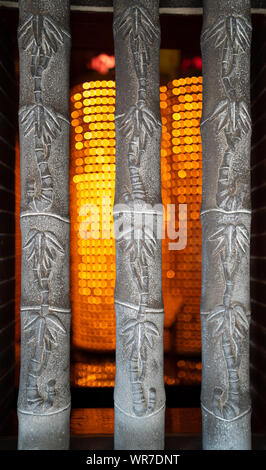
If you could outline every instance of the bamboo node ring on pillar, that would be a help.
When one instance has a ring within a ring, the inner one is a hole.
[[[116,1],[114,27],[117,68],[117,95],[123,83],[119,82],[120,70],[118,48],[122,46],[127,52],[127,62],[124,67],[131,71],[129,86],[129,95],[133,98],[128,104],[118,96],[116,114],[116,131],[119,138],[117,145],[118,156],[117,160],[116,201],[114,215],[117,262],[116,306],[117,324],[117,358],[123,355],[127,364],[125,371],[127,378],[122,377],[118,362],[115,395],[116,420],[115,429],[115,448],[144,448],[162,449],[164,419],[156,417],[164,412],[164,393],[157,389],[158,377],[162,375],[161,353],[163,332],[163,310],[160,290],[158,294],[158,305],[151,305],[152,284],[155,273],[151,274],[161,249],[157,235],[162,223],[162,212],[152,207],[153,188],[148,186],[147,172],[153,139],[156,144],[156,153],[151,157],[160,159],[160,148],[161,122],[159,112],[159,102],[156,89],[155,98],[149,96],[149,70],[153,65],[153,51],[160,42],[160,30],[158,24],[158,2],[142,2],[136,6],[134,2]],[[144,435],[148,419],[161,420],[159,433],[152,443],[152,436]],[[124,403],[124,398],[121,394],[119,381],[126,381],[130,386],[125,392],[130,402]],[[127,418],[129,427],[126,433],[134,435],[125,445],[124,440],[122,428],[126,423]],[[155,169],[151,167],[151,173],[156,171],[156,178],[160,177],[160,162],[156,161]],[[121,276],[123,268],[129,284],[123,289]],[[120,151],[127,163],[121,169]],[[161,277],[161,266],[158,260],[157,276]],[[149,370],[151,366],[154,371],[154,385]],[[119,175],[126,171],[123,183]],[[143,425],[143,439],[140,431],[141,421]],[[160,311],[161,315],[156,315],[152,312]],[[159,89],[159,81],[156,74],[156,81]],[[159,74],[159,67],[153,73]],[[135,438],[136,434],[139,427],[139,436]],[[133,5],[123,9],[128,3]],[[127,289],[129,298],[125,298]],[[132,309],[131,304],[137,306]]]
[[[68,113],[68,63],[70,43],[70,35],[67,30],[69,14],[69,2],[60,0],[54,11],[54,5],[42,0],[36,3],[26,2],[22,0],[20,4],[20,25],[18,29],[18,39],[20,55],[20,104],[19,113],[21,164],[21,221],[22,243],[21,336],[21,367],[18,406],[19,428],[19,449],[64,449],[69,447],[69,422],[70,402],[69,379],[69,340],[71,315],[69,297],[69,232],[68,177],[69,126]]]
[[[202,310],[210,312],[202,317],[202,329],[204,362],[206,367],[211,347],[204,344],[208,337],[214,348],[213,354],[217,362],[217,367],[222,373],[218,375],[204,368],[203,377],[202,408],[209,416],[206,421],[215,418],[229,424],[221,432],[230,434],[230,424],[242,418],[249,420],[246,416],[250,411],[249,398],[245,388],[248,383],[248,373],[246,369],[250,319],[248,289],[243,293],[242,282],[244,272],[249,274],[250,212],[249,152],[250,148],[251,121],[249,109],[249,86],[248,65],[251,37],[251,26],[248,11],[246,17],[241,15],[237,10],[220,16],[213,22],[209,21],[208,26],[203,29],[201,43],[206,69],[205,114],[202,119],[201,126],[203,145],[203,158],[209,158],[210,152],[207,145],[221,158],[219,163],[212,164],[214,168],[217,164],[216,193],[212,189],[205,192],[211,197],[203,197],[202,207],[203,247],[209,257],[205,262],[202,296]],[[211,69],[206,67],[210,64],[211,50],[215,56],[213,60],[217,71],[220,86],[218,94],[220,101],[213,107],[213,100],[208,73],[213,76]],[[242,440],[235,436],[231,443],[225,440],[223,444],[231,448],[249,446],[249,438],[246,439],[247,429]],[[213,276],[218,294],[212,296],[208,272],[209,263],[216,263],[217,269]],[[208,15],[208,6],[213,19],[214,15],[213,5],[207,0],[205,8],[206,19]],[[205,163],[205,174],[213,171],[208,159]],[[220,445],[215,437],[213,441],[217,449]],[[211,437],[206,435],[206,441],[211,442]],[[211,396],[209,396],[211,386],[213,388]],[[213,377],[217,383],[212,385]],[[241,1],[235,5],[238,9]],[[206,395],[207,385],[210,390]],[[244,0],[245,5],[249,3]]]

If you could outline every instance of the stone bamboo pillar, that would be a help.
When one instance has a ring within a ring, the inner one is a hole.
[[[69,17],[69,0],[20,0],[19,5],[20,22],[18,32],[20,59],[20,101],[19,116],[21,163],[21,217],[22,251],[21,318],[21,367],[18,406],[19,430],[19,449],[67,449],[69,442],[69,415],[70,411],[69,366],[70,303],[69,298],[69,215],[68,192],[69,130],[68,112],[69,100],[69,79],[68,75],[70,42],[70,36],[68,31]]]
[[[251,39],[250,0],[223,1],[204,0],[204,19],[201,40],[203,59],[203,113],[201,123],[203,150],[203,192],[201,213],[202,223],[202,249],[203,253],[201,313],[202,325],[202,356],[203,364],[202,387],[203,442],[204,449],[250,449],[250,439],[249,350],[250,299],[249,294],[250,199],[250,140],[251,134],[249,74],[250,70],[250,45]]]
[[[163,328],[164,314],[162,298],[161,269],[161,246],[162,216],[160,170],[160,156],[161,124],[159,102],[159,54],[160,40],[159,17],[159,0],[114,0],[114,29],[116,69],[116,185],[114,213],[116,244],[116,282],[115,297],[116,319],[116,374],[114,398],[115,404],[115,449],[164,449],[164,426],[165,398],[163,374]]]

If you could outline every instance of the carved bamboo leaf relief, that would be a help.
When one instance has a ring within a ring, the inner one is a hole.
[[[240,50],[244,52],[250,45],[250,40],[251,26],[249,22],[244,18],[240,16],[230,16],[226,17],[220,16],[217,20],[215,24],[211,26],[203,32],[202,37],[202,41],[206,41],[215,39],[215,47],[218,48],[224,44],[228,39],[228,46],[230,47],[237,46]]]
[[[227,307],[224,305],[219,305],[212,310],[208,317],[208,322],[215,322],[215,328],[213,331],[213,336],[219,336],[225,332],[229,333],[231,337],[235,334],[243,338],[243,334],[248,330],[249,326],[249,321],[245,313],[244,307],[239,304],[234,304]]]
[[[132,35],[141,39],[143,45],[147,41],[150,45],[154,38],[159,36],[159,32],[153,23],[148,12],[144,8],[136,6],[137,7],[131,7],[125,10],[117,19],[114,23],[114,34],[117,35],[118,31],[122,31],[123,36]]]
[[[24,331],[31,336],[34,347],[34,352],[30,368],[27,388],[28,392],[28,404],[41,409],[48,406],[46,399],[41,396],[38,388],[37,379],[46,369],[52,349],[58,347],[58,334],[67,335],[65,327],[58,316],[49,311],[49,282],[53,267],[57,261],[57,257],[64,255],[64,248],[55,235],[49,231],[40,231],[36,229],[32,229],[29,233],[29,237],[23,248],[28,254],[27,260],[32,262],[32,268],[35,273],[40,289],[41,299],[41,304],[38,311],[28,312],[24,325]],[[53,400],[49,398],[49,406],[53,406]],[[38,373],[37,373],[35,364],[38,363]]]
[[[70,403],[68,384],[68,344],[70,316],[68,289],[68,188],[64,181],[67,177],[68,167],[68,121],[67,117],[68,103],[65,92],[68,85],[68,75],[69,35],[67,31],[69,16],[69,1],[48,2],[22,1],[19,4],[20,25],[18,29],[18,40],[20,56],[20,102],[19,119],[21,146],[21,171],[22,175],[21,212],[22,240],[22,277],[21,318],[22,334],[20,387],[18,405],[19,429],[19,449],[67,449],[69,442],[68,422]]]
[[[250,57],[251,35],[250,0],[239,0],[231,2],[203,0],[203,27],[201,38],[203,65],[203,85],[204,101],[203,118],[201,122],[204,167],[203,180],[205,187],[202,196],[202,209],[201,213],[203,232],[203,269],[201,307],[203,375],[201,396],[202,402],[203,448],[207,450],[250,449],[250,405],[248,367],[248,351],[250,312],[249,285],[250,205],[250,184],[249,169],[251,128],[250,105]]]
[[[70,36],[67,32],[58,26],[51,17],[40,15],[29,15],[29,16],[24,23],[18,30],[18,36],[21,41],[23,49],[26,50],[32,47],[42,48],[42,52],[47,55],[51,55],[56,52],[59,44],[63,45],[64,39],[63,34]]]
[[[28,317],[27,319],[24,323],[24,331],[30,330],[39,319],[39,315],[40,314],[31,312]]]
[[[114,32],[115,40],[122,37],[127,45],[133,66],[136,79],[136,101],[122,114],[116,116],[116,126],[128,147],[127,156],[129,182],[123,194],[123,200],[127,205],[128,209],[125,214],[115,215],[115,223],[118,229],[116,235],[117,248],[127,260],[133,283],[138,292],[139,300],[135,310],[136,316],[122,324],[120,333],[129,361],[129,374],[132,392],[133,410],[137,416],[145,416],[152,412],[156,404],[156,390],[152,387],[146,391],[145,380],[147,373],[147,361],[152,360],[152,353],[156,339],[160,336],[159,331],[155,323],[147,320],[146,316],[149,306],[150,274],[149,262],[155,256],[158,246],[154,230],[145,219],[145,209],[148,202],[146,188],[141,173],[143,162],[148,151],[151,140],[161,126],[160,120],[148,106],[147,93],[147,84],[150,62],[152,56],[154,41],[159,39],[159,28],[155,25],[148,8],[141,6],[132,5],[117,16],[114,22]],[[143,212],[143,217],[137,218],[135,213],[140,207]]]
[[[66,330],[63,324],[58,317],[54,314],[48,314],[47,317],[47,321],[50,326],[50,328],[53,332],[53,330],[57,332],[59,331],[63,334],[66,334]]]
[[[28,252],[28,261],[32,260],[34,268],[37,272],[40,280],[42,279],[40,277],[43,272],[49,271],[48,272],[52,269],[52,265],[56,262],[56,258],[58,254],[64,255],[64,248],[52,232],[46,231],[42,232],[34,229],[29,232],[29,238],[23,248]]]
[[[227,391],[216,386],[213,396],[214,413],[227,419],[236,417],[240,414],[239,371],[242,354],[242,343],[248,331],[249,321],[244,305],[232,301],[234,285],[240,268],[241,259],[248,256],[249,244],[249,231],[245,224],[237,221],[232,212],[243,211],[243,202],[248,186],[239,183],[238,174],[232,174],[233,160],[251,128],[251,120],[247,103],[242,99],[238,99],[238,93],[236,76],[239,61],[250,45],[251,26],[246,19],[238,15],[229,16],[220,16],[215,23],[205,30],[202,35],[202,43],[214,41],[215,48],[221,50],[221,58],[220,67],[224,96],[207,119],[201,123],[201,127],[213,121],[217,123],[217,135],[222,135],[227,146],[222,157],[219,169],[216,198],[217,205],[216,228],[208,237],[208,241],[213,244],[213,255],[217,256],[222,270],[225,288],[222,303],[214,307],[208,315],[207,321],[212,332],[212,336],[221,340],[216,347],[221,347],[228,374],[228,387]]]
[[[238,102],[228,100],[230,99],[225,99],[220,102],[217,106],[213,113],[207,120],[202,123],[203,126],[208,119],[208,121],[217,120],[217,133],[224,131],[229,132],[236,134],[238,131],[240,136],[246,134],[251,128],[251,119],[247,107],[246,103],[242,101]]]
[[[249,233],[244,224],[235,225],[233,224],[223,224],[218,226],[218,230],[209,237],[209,241],[216,241],[217,243],[214,253],[215,254],[222,252],[224,252],[231,256],[234,254],[241,253],[245,254],[249,246]]]
[[[61,126],[60,119],[65,120],[61,115],[55,112],[50,108],[41,104],[35,104],[31,105],[25,106],[20,109],[19,114],[21,117],[21,122],[24,127],[24,135],[27,136],[31,130],[36,131],[37,136],[43,140],[43,144],[48,144],[57,137],[58,134],[61,130]]]
[[[136,319],[130,320],[125,323],[121,330],[121,334],[125,336],[127,341],[131,341],[127,344],[129,346],[131,342],[135,341],[138,349],[141,349],[145,345],[152,349],[153,345],[153,336],[159,336],[159,331],[157,327],[153,322],[146,320],[146,321]]]
[[[35,334],[38,339],[40,345],[42,345],[44,339],[52,342],[56,346],[58,345],[57,340],[57,334],[60,333],[66,335],[66,330],[63,324],[58,317],[53,314],[48,312],[47,314],[43,316],[40,313],[36,314],[32,314],[31,311],[28,315],[28,318],[24,325],[24,329],[30,333],[28,334]]]
[[[140,108],[136,106],[132,106],[126,114],[121,115],[116,118],[118,126],[121,129],[125,136],[129,137],[133,134],[139,136],[143,139],[146,133],[150,136],[152,136],[156,127],[161,125],[151,111],[145,108]]]
[[[25,137],[29,135],[32,130],[34,133],[34,150],[40,176],[40,192],[37,191],[37,185],[36,181],[28,181],[27,186],[27,193],[29,200],[29,205],[31,209],[40,212],[51,207],[53,200],[53,183],[48,164],[48,160],[50,156],[50,146],[62,131],[62,121],[68,122],[66,118],[54,110],[43,103],[42,90],[42,85],[43,73],[50,63],[59,46],[63,45],[65,36],[70,36],[67,32],[56,24],[53,19],[48,16],[42,15],[29,15],[18,31],[19,42],[24,50],[30,50],[31,54],[31,73],[34,84],[34,103],[21,107],[19,113],[20,118]]]
[[[122,229],[117,235],[117,241],[122,244],[122,248],[125,252],[129,251],[134,253],[136,258],[140,258],[141,256],[145,254],[149,256],[153,256],[156,246],[156,240],[155,236],[153,232],[149,227],[145,227],[142,223],[141,225],[133,227]]]

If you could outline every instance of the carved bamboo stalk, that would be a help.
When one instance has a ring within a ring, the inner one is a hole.
[[[69,22],[69,0],[60,0],[53,2],[46,0],[20,0],[19,5],[20,22],[18,32],[20,60],[20,101],[19,116],[21,163],[21,223],[22,245],[21,322],[21,364],[18,406],[19,430],[19,441],[18,445],[20,449],[67,449],[69,444],[69,425],[70,403],[69,378],[69,342],[71,314],[69,296],[69,215],[68,192],[69,134],[68,108],[69,104],[69,79],[68,74],[70,45]]]
[[[116,247],[116,282],[115,297],[116,319],[116,374],[114,398],[115,402],[115,449],[164,449],[164,427],[165,397],[163,375],[163,328],[164,314],[162,298],[161,271],[161,242],[162,218],[160,164],[161,123],[159,103],[159,49],[160,45],[159,0],[114,0],[114,31],[116,66],[116,184],[114,212]]]
[[[250,235],[250,144],[251,130],[250,107],[250,45],[251,39],[250,0],[236,0],[232,2],[204,0],[204,17],[201,41],[203,60],[203,113],[201,123],[201,129],[203,149],[203,192],[201,213],[202,225],[202,247],[203,255],[201,312],[202,332],[202,356],[203,364],[202,385],[203,449],[250,449],[250,439],[249,348],[250,299],[249,294],[249,257]]]

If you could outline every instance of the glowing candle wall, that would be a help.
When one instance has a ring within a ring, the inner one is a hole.
[[[69,219],[68,196],[69,124],[68,118],[69,96],[68,68],[69,64],[70,35],[68,31],[69,13],[69,2],[65,0],[54,2],[47,0],[20,0],[19,5],[20,22],[18,33],[20,60],[20,106],[19,111],[21,166],[21,224],[22,246],[21,291],[21,364],[18,406],[19,430],[19,449],[68,449],[69,435],[70,394],[69,389],[69,345],[70,323],[69,280]]]
[[[204,20],[201,40],[203,59],[203,113],[201,123],[203,154],[203,192],[201,213],[202,221],[203,256],[201,313],[202,325],[202,356],[203,364],[202,387],[203,443],[204,449],[250,449],[249,352],[249,334],[250,312],[249,282],[250,198],[250,145],[251,125],[249,105],[250,97],[249,83],[251,28],[250,19],[250,0],[223,1],[204,0]]]
[[[181,216],[178,212],[179,204],[187,204],[187,236],[186,245],[177,250],[168,249],[172,240],[167,236],[162,242],[162,279],[165,315],[165,327],[169,327],[165,332],[165,350],[169,349],[168,338],[169,332],[173,338],[175,351],[183,355],[192,353],[199,354],[201,349],[199,308],[200,304],[201,254],[201,236],[200,209],[202,186],[202,165],[200,123],[202,104],[202,77],[193,77],[175,79],[166,86],[161,86],[160,102],[162,119],[162,146],[161,150],[162,186],[162,199],[166,214],[167,204],[175,204],[175,228],[177,232],[180,228]],[[185,376],[188,381],[188,371],[176,370],[175,375],[175,383],[179,385]],[[167,367],[165,371],[167,375]]]
[[[71,222],[71,272],[72,338],[74,346],[91,352],[87,361],[75,360],[72,374],[74,386],[106,387],[114,386],[115,366],[112,357],[104,355],[96,356],[92,351],[115,351],[114,287],[115,283],[115,248],[112,211],[115,189],[115,126],[114,119],[115,97],[115,82],[111,80],[94,80],[76,85],[71,90],[70,108],[71,113],[70,204]],[[165,313],[164,350],[173,354],[182,354],[182,359],[165,363],[165,383],[172,385],[201,383],[200,362],[194,358],[185,359],[183,355],[194,353],[199,355],[201,350],[199,307],[200,303],[201,237],[200,210],[202,178],[202,168],[200,122],[202,103],[202,77],[193,76],[174,80],[160,87],[160,103],[162,119],[161,164],[162,199],[166,215],[167,204],[175,204],[175,230],[179,229],[178,204],[187,202],[187,246],[181,250],[169,250],[171,241],[165,229],[166,237],[162,241],[162,281]],[[90,210],[92,206],[97,208],[98,224]],[[99,230],[99,238],[94,238],[96,233],[92,224]],[[104,238],[110,228],[111,238]]]
[[[92,350],[109,351],[115,349],[115,325],[113,296],[115,281],[115,246],[113,234],[113,226],[112,207],[114,198],[115,178],[115,124],[114,120],[115,102],[115,84],[113,80],[99,80],[91,82],[85,82],[71,90],[71,122],[72,128],[70,178],[70,207],[72,219],[71,234],[71,261],[72,277],[71,294],[73,309],[73,342],[76,347]],[[96,377],[89,385],[94,386],[100,384]],[[97,210],[93,214],[92,206]]]

